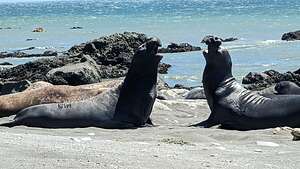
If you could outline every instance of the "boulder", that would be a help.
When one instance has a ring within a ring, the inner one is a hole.
[[[300,30],[297,30],[299,31],[285,33],[283,34],[281,39],[283,40],[290,41],[296,40],[300,40]]]
[[[84,62],[75,64],[69,64],[62,67],[56,68],[49,71],[46,75],[48,79],[48,80],[51,84],[66,85],[72,85],[74,86],[83,84],[87,84],[96,83],[101,81],[101,78],[97,70],[97,66],[94,60],[88,56],[85,56]]]
[[[168,48],[160,48],[158,52],[161,53],[173,53],[184,52],[199,51],[201,50],[201,47],[196,47],[191,45],[187,43],[181,43],[179,44],[175,43],[171,43],[171,44],[166,47]]]

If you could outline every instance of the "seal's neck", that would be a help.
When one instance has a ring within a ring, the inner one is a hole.
[[[119,98],[116,107],[114,117],[115,120],[122,122],[134,124],[136,126],[140,126],[145,124],[149,117],[152,111],[152,109],[156,96],[157,71],[157,65],[148,75],[143,75],[135,70],[135,68],[133,65],[128,72],[121,88]]]
[[[228,80],[229,79],[233,78],[232,71],[231,73],[231,68],[227,70],[223,70],[219,68],[217,68],[211,65],[206,65],[203,74],[203,80],[204,88],[208,88],[211,90],[216,90],[223,82]]]

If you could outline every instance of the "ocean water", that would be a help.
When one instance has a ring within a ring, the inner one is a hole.
[[[52,1],[24,0],[0,0],[0,28],[10,27],[13,29],[0,29],[0,51],[11,51],[32,46],[37,47],[37,52],[47,49],[62,51],[66,50],[73,45],[103,36],[118,32],[131,31],[136,31],[159,37],[165,46],[172,42],[185,42],[205,48],[200,42],[205,35],[216,35],[224,38],[231,37],[238,37],[238,41],[223,44],[224,47],[228,48],[233,60],[233,74],[239,80],[250,71],[262,71],[270,69],[274,69],[282,72],[295,70],[300,68],[300,42],[284,42],[280,40],[283,33],[291,31],[300,30],[300,1],[296,0],[98,0],[78,0],[64,1],[56,0]],[[201,83],[202,73],[205,63],[201,52],[192,52],[188,53],[164,54],[163,61],[173,66],[167,75],[161,75],[171,85],[178,83],[190,86],[196,86]],[[36,58],[29,59],[5,59],[16,64],[27,62]],[[42,27],[47,31],[43,33],[33,33],[32,30],[37,27]],[[80,26],[84,29],[76,30],[70,30],[74,26]],[[32,41],[25,41],[29,38],[37,39]]]

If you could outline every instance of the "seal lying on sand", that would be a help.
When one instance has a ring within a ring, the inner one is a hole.
[[[300,87],[296,84],[292,82],[288,81],[284,81],[277,83],[275,86],[275,90],[276,90],[278,94],[285,95],[300,95]]]
[[[74,101],[78,101],[90,98],[95,96],[109,89],[117,86],[121,84],[121,80],[113,80],[109,81],[104,81],[99,83],[84,85],[77,86],[57,85],[53,85],[49,83],[41,81],[34,83],[24,91],[22,92],[6,95],[0,96],[0,117],[9,116],[15,114],[19,111],[28,107],[41,104],[54,103],[70,102]]]
[[[145,125],[151,113],[156,96],[156,88],[158,65],[163,56],[157,55],[158,48],[161,44],[160,40],[156,38],[151,38],[143,45],[138,50],[133,57],[131,66],[122,85],[112,89],[110,89],[90,99],[78,102],[52,104],[48,104],[33,106],[25,109],[18,113],[13,121],[2,125],[3,126],[11,127],[19,125],[23,125],[35,127],[56,128],[90,127],[90,126],[106,128],[133,128]]]
[[[219,39],[211,38],[206,41],[208,49],[203,52],[206,62],[206,64],[203,75],[203,82],[205,93],[211,112],[210,116],[207,120],[192,126],[210,127],[219,124],[224,128],[230,129],[245,130],[260,129],[284,126],[295,127],[300,127],[300,96],[294,95],[276,95],[268,97],[263,96],[255,92],[246,89],[238,83],[232,75],[232,65],[231,58],[227,50],[220,48],[221,42]]]

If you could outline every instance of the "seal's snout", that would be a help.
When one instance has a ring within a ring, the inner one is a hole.
[[[158,48],[162,46],[161,40],[159,38],[153,37],[151,39],[150,37],[146,43],[146,47],[148,51],[150,50],[156,53],[158,52]]]
[[[209,46],[207,47],[210,49],[217,49],[221,46],[222,42],[220,38],[214,36],[210,36],[205,38],[204,38],[201,43],[204,43]]]
[[[161,55],[156,54],[158,53],[158,48],[162,46],[161,40],[159,38],[155,37],[151,37],[151,39],[150,37],[146,43],[146,48],[148,52],[156,56],[157,60],[159,61],[164,57]]]

